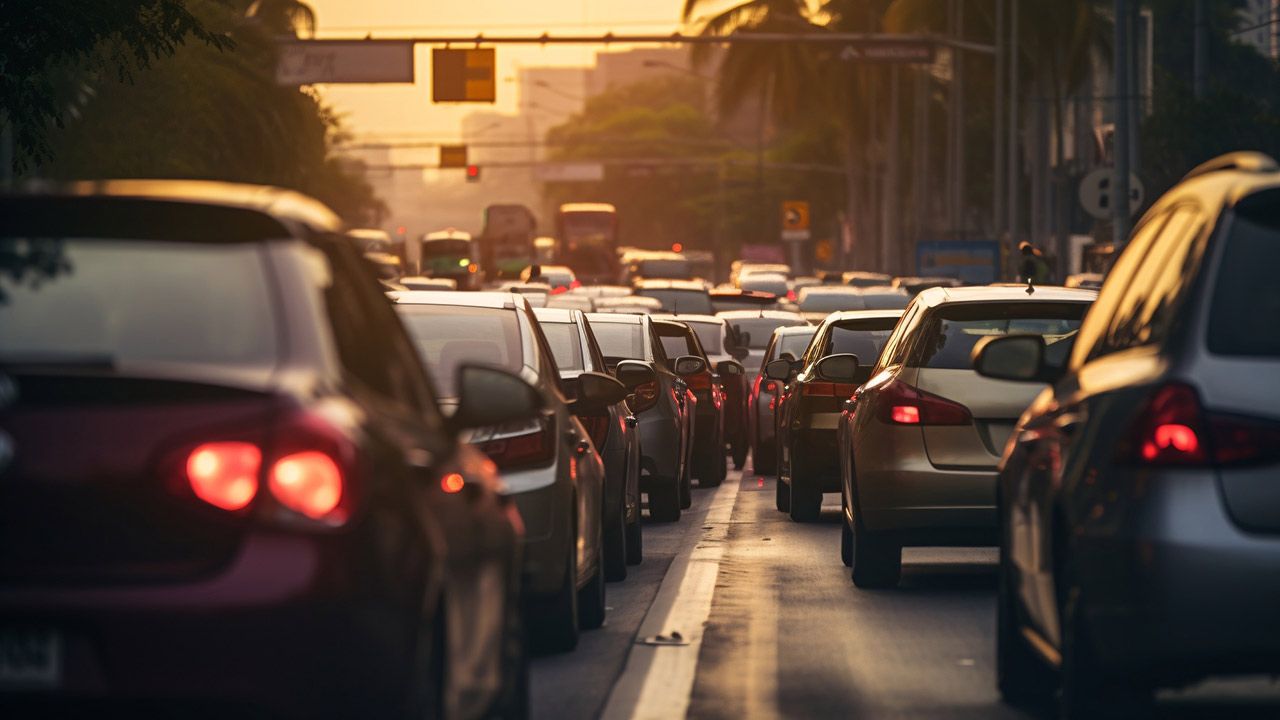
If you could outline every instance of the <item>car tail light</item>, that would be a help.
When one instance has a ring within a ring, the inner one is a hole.
[[[776,393],[778,389],[778,385],[777,381],[773,380],[768,380],[764,385],[764,391],[771,393]]]
[[[961,404],[921,390],[895,379],[880,387],[877,400],[878,416],[882,422],[901,425],[943,426],[966,425],[972,423],[972,416],[968,408]]]
[[[569,283],[569,289],[576,289],[581,287],[583,285],[579,280],[575,279]]]
[[[851,396],[858,386],[852,384],[820,382],[805,383],[802,387],[802,395],[809,397],[847,397]]]
[[[460,492],[465,485],[465,479],[460,473],[452,472],[444,475],[441,479],[441,489],[446,493],[452,494]]]
[[[1204,414],[1196,391],[1187,384],[1171,383],[1159,388],[1151,395],[1131,425],[1127,438],[1120,446],[1120,458],[1130,463],[1149,465],[1167,465],[1200,466],[1207,464],[1209,456],[1205,441],[1208,437],[1204,430]]]
[[[192,450],[186,461],[186,476],[191,489],[198,498],[216,507],[230,511],[240,510],[249,505],[257,494],[262,457],[260,448],[249,442],[212,442],[200,445]]]
[[[797,295],[794,290],[788,290],[786,294],[787,300],[793,302],[797,299]]]
[[[657,381],[637,385],[633,391],[633,395],[635,400],[634,405],[631,409],[634,414],[638,414],[652,408],[657,404],[659,393],[659,387]]]
[[[607,416],[588,416],[579,418],[584,427],[587,431],[598,451],[602,451],[607,440],[610,426],[610,418]]]
[[[342,471],[337,461],[327,453],[311,450],[286,455],[273,462],[268,478],[268,485],[274,497],[287,508],[312,519],[325,519],[337,508],[342,498],[344,484]]]
[[[556,286],[550,290],[550,295],[555,295],[562,294],[568,292],[569,287],[563,286]]]
[[[471,437],[471,442],[479,447],[499,468],[507,469],[548,464],[554,458],[556,450],[550,423],[542,420],[534,420],[529,422],[481,430]]]
[[[686,382],[689,389],[695,391],[706,390],[710,390],[712,386],[711,377],[709,373],[703,372],[687,377]]]

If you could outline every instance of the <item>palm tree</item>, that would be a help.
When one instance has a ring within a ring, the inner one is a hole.
[[[285,34],[314,36],[316,26],[316,13],[310,5],[296,0],[253,0],[244,11],[244,16],[259,21],[271,33],[281,35]]]

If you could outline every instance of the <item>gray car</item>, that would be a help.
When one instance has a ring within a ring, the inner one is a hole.
[[[999,479],[999,527],[1002,538],[996,652],[998,687],[1007,701],[1041,701],[1060,689],[1064,717],[1140,717],[1154,690],[1224,674],[1276,674],[1280,669],[1280,639],[1275,620],[1280,584],[1280,339],[1275,326],[1280,310],[1280,172],[1272,159],[1239,153],[1198,168],[1151,207],[1113,267],[1063,366],[1036,336],[989,340],[976,359],[979,372],[1006,381],[1050,384],[1022,416],[1004,453]]]
[[[777,470],[777,455],[775,414],[783,383],[767,378],[763,373],[763,367],[770,362],[784,357],[795,360],[803,356],[818,326],[804,325],[780,327],[773,331],[759,363],[754,370],[755,378],[752,383],[748,403],[748,423],[751,434],[753,470],[757,473],[774,475]]]
[[[648,495],[650,515],[655,521],[672,522],[679,520],[681,513],[681,487],[687,483],[691,465],[695,400],[681,374],[694,375],[705,369],[700,358],[684,357],[669,361],[647,315],[593,313],[587,317],[606,363],[632,392],[627,404],[637,419],[640,432],[641,462],[640,490]]]
[[[443,407],[457,403],[453,380],[461,364],[484,362],[518,374],[544,395],[546,412],[531,421],[477,429],[466,440],[481,449],[499,467],[509,496],[514,500],[526,527],[523,576],[530,630],[540,645],[553,650],[571,650],[577,643],[579,628],[600,628],[605,618],[605,589],[602,514],[604,467],[589,434],[566,403],[554,357],[525,297],[514,293],[464,292],[391,293],[398,311],[434,381]],[[625,396],[625,390],[611,377],[591,373],[592,381],[581,384],[572,410],[579,412],[585,404],[615,402]]]
[[[605,488],[602,506],[604,531],[606,579],[611,582],[626,579],[628,565],[640,564],[642,557],[639,484],[640,458],[638,420],[622,401],[583,414],[579,418],[587,429],[603,459],[605,468]],[[585,315],[577,310],[538,308],[534,312],[555,358],[566,394],[570,399],[577,398],[579,377],[585,372],[608,373],[607,366]]]

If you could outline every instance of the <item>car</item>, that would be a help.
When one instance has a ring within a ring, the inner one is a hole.
[[[415,291],[453,291],[458,289],[457,281],[451,278],[441,278],[418,276],[405,276],[397,278],[396,283],[401,286],[401,289]]]
[[[695,314],[710,315],[714,314],[706,285],[700,281],[662,280],[639,280],[634,287],[635,296],[657,299],[661,304],[661,310],[666,313],[677,314]]]
[[[632,295],[621,297],[603,297],[595,300],[596,307],[595,312],[604,313],[642,314],[649,315],[662,312],[662,302],[656,298],[642,297]]]
[[[592,298],[597,300],[608,298],[621,298],[631,296],[633,293],[631,286],[619,285],[580,285],[579,287],[573,288],[569,291],[568,295],[579,295]]]
[[[738,310],[749,310],[758,311],[778,309],[778,296],[773,293],[745,290],[731,287],[719,286],[710,291],[709,295],[713,309],[717,315],[722,312]]]
[[[0,437],[11,451],[0,463],[0,574],[0,701],[58,705],[63,700],[160,702],[184,716],[216,699],[230,707],[277,715],[515,716],[527,713],[527,672],[519,615],[521,519],[498,495],[502,483],[484,458],[456,440],[480,414],[495,422],[523,422],[541,409],[519,379],[501,371],[466,365],[459,374],[461,416],[444,418],[411,342],[336,216],[313,198],[275,188],[205,181],[108,181],[41,187],[0,198],[0,248],[8,270],[0,282],[3,348],[0,352]],[[506,388],[508,403],[490,407],[491,392]]]
[[[1211,675],[1274,674],[1280,666],[1280,637],[1271,631],[1280,565],[1280,507],[1275,490],[1280,479],[1280,337],[1274,330],[1280,295],[1274,272],[1280,260],[1280,173],[1274,160],[1257,154],[1234,154],[1197,168],[1152,205],[1139,222],[1064,357],[1036,336],[994,338],[976,350],[978,372],[999,382],[1021,382],[1030,390],[1044,388],[1019,420],[1000,463],[997,506],[1001,544],[996,629],[996,673],[999,692],[1010,702],[1034,702],[1060,694],[1064,718],[1141,716],[1155,688],[1190,684]]]
[[[748,423],[751,441],[753,470],[758,473],[777,475],[775,413],[784,385],[792,379],[792,373],[784,380],[772,380],[764,375],[764,368],[772,361],[781,358],[794,362],[803,355],[818,326],[802,324],[778,327],[773,330],[755,371],[748,402]]]
[[[669,251],[641,251],[623,258],[625,275],[630,282],[639,279],[659,279],[690,280],[695,279],[691,263],[683,254]]]
[[[616,582],[626,578],[628,565],[640,564],[643,555],[640,516],[640,457],[638,421],[622,400],[579,416],[604,462],[605,484],[602,506],[604,531],[605,580]],[[545,308],[533,311],[556,361],[566,396],[572,399],[577,398],[579,378],[584,372],[609,373],[608,368],[585,315],[579,310]]]
[[[640,490],[646,494],[651,518],[660,522],[675,522],[681,518],[681,488],[688,483],[694,432],[694,402],[685,377],[705,371],[705,360],[692,356],[668,357],[653,328],[654,321],[646,315],[592,313],[587,318],[608,367],[633,393],[627,404],[637,419],[640,432],[641,464]]]
[[[520,274],[520,281],[527,284],[543,284],[549,287],[548,294],[557,295],[579,288],[581,285],[572,269],[563,265],[544,265],[536,264],[525,268]]]
[[[547,297],[546,307],[552,308],[569,309],[574,309],[586,313],[596,311],[596,303],[592,298],[584,296],[573,295],[566,293],[561,294],[551,295]]]
[[[417,244],[418,264],[418,274],[430,277],[454,279],[460,290],[476,290],[483,275],[479,255],[479,243],[468,233],[451,228],[422,235]]]
[[[696,332],[687,324],[679,320],[653,320],[653,328],[668,357],[696,357],[703,361],[705,367],[698,373],[681,374],[687,382],[694,421],[691,470],[681,487],[681,504],[684,509],[690,507],[692,500],[690,479],[697,479],[700,487],[717,487],[727,475],[727,464],[725,456],[725,395],[716,374],[716,368],[712,366]]]
[[[772,273],[758,272],[744,275],[739,278],[739,288],[744,291],[763,292],[772,294],[776,297],[787,297],[794,299],[795,295],[788,280],[787,276],[779,273]]]
[[[887,274],[875,272],[863,271],[849,271],[842,274],[840,280],[844,285],[861,288],[891,286],[893,277]]]
[[[936,287],[959,287],[963,284],[955,278],[945,277],[930,277],[900,276],[894,278],[890,284],[891,287],[903,290],[913,297],[926,290]]]
[[[765,367],[765,377],[783,385],[775,412],[776,446],[778,450],[778,473],[776,507],[798,522],[811,522],[818,519],[824,493],[840,490],[837,437],[837,424],[843,399],[851,396],[858,385],[866,381],[884,343],[902,315],[899,310],[861,310],[831,313],[818,327],[803,356],[793,362],[775,360]],[[833,376],[823,367],[828,356],[856,356],[859,368],[848,377]]]
[[[770,273],[781,274],[789,278],[793,274],[791,266],[784,263],[767,263],[736,261],[731,264],[731,270],[729,280],[730,285],[740,288],[740,279],[753,273]]]
[[[469,292],[392,293],[395,306],[436,384],[436,392],[445,408],[452,404],[459,388],[450,381],[461,364],[478,361],[519,375],[540,397],[547,412],[525,422],[484,425],[465,439],[485,453],[501,472],[507,495],[519,510],[526,532],[523,553],[523,577],[526,612],[531,633],[540,647],[558,653],[577,646],[580,629],[597,629],[605,620],[605,588],[602,513],[605,468],[588,432],[576,415],[596,412],[598,406],[613,404],[625,397],[625,389],[611,377],[597,373],[580,373],[576,398],[567,403],[554,356],[525,296],[517,293]]]
[[[835,285],[823,285],[804,288],[798,293],[797,300],[799,311],[806,320],[816,325],[822,323],[830,312],[866,309],[865,294],[860,288]]]
[[[712,368],[715,381],[721,386],[723,402],[724,435],[736,469],[741,469],[745,462],[749,447],[746,424],[746,403],[748,391],[745,368],[742,362],[750,354],[726,320],[717,316],[682,315],[678,316],[655,316],[655,319],[676,320],[684,323],[694,330]]]
[[[852,567],[853,582],[862,588],[891,587],[899,581],[903,545],[996,545],[995,482],[999,453],[1012,436],[1016,420],[1042,389],[1023,383],[995,381],[979,376],[972,367],[971,350],[982,340],[1008,333],[1034,333],[1046,339],[1058,354],[1066,351],[1095,296],[1094,291],[1047,287],[989,287],[931,288],[917,296],[887,341],[869,379],[845,405],[839,417],[839,451],[842,498],[841,556]]]

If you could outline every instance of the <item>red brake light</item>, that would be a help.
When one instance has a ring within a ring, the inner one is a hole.
[[[1280,425],[1274,421],[1233,415],[1211,413],[1209,419],[1213,453],[1216,462],[1221,465],[1236,465],[1267,462],[1280,459]]]
[[[441,480],[441,488],[446,493],[453,494],[461,491],[465,484],[465,480],[461,474],[453,472],[443,476]]]
[[[776,393],[778,389],[778,385],[777,381],[769,380],[764,384],[764,388],[766,392],[772,393]]]
[[[527,427],[522,427],[517,430],[494,437],[492,432],[485,433],[490,436],[484,439],[473,439],[480,449],[500,468],[506,469],[547,464],[554,458],[556,448],[551,439],[551,430],[540,421],[535,420]]]
[[[880,387],[877,402],[878,415],[881,421],[892,424],[939,426],[966,425],[972,423],[972,416],[968,408],[961,404],[921,390],[895,379]]]
[[[575,278],[575,279],[571,281],[569,285],[569,289],[576,289],[582,286],[581,282]]]
[[[637,385],[633,392],[635,401],[634,405],[631,409],[634,414],[639,414],[656,406],[658,398],[658,383],[656,381]]]
[[[258,477],[262,460],[261,450],[255,445],[247,442],[214,442],[197,446],[187,458],[186,467],[187,478],[192,490],[198,498],[221,509],[231,511],[239,510],[249,505],[257,493],[259,482]]]
[[[797,299],[797,295],[794,290],[788,290],[786,294],[787,300],[793,302]]]
[[[1127,462],[1152,465],[1205,465],[1209,457],[1204,441],[1207,436],[1203,431],[1203,413],[1196,391],[1190,386],[1179,383],[1171,383],[1161,387],[1154,392],[1132,425],[1127,442],[1122,445],[1121,454]]]
[[[318,451],[305,451],[283,456],[272,464],[267,483],[276,499],[287,508],[313,519],[323,519],[339,506],[343,490],[343,474],[337,462],[326,453]]]
[[[551,289],[549,294],[554,295],[562,294],[567,292],[569,288],[565,286],[558,286]]]

